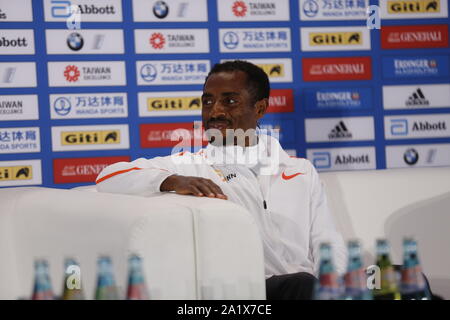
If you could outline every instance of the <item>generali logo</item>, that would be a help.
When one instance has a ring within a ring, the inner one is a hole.
[[[343,57],[341,58],[306,58],[302,59],[303,65],[303,79],[306,81],[328,81],[351,80],[369,80],[372,78],[371,63],[371,57]]]
[[[85,158],[54,159],[53,163],[54,177],[54,183],[58,184],[67,183],[95,182],[97,176],[104,168],[114,163],[124,161],[130,161],[130,157],[126,156],[118,156],[116,157],[107,157]]]
[[[421,25],[399,26],[389,26],[381,28],[381,32],[382,48],[385,49],[419,48],[447,48],[449,44],[448,37],[448,25],[444,24],[442,25]]]
[[[142,124],[140,128],[141,148],[156,148],[182,146],[193,146],[206,145],[207,141],[203,139],[203,130],[200,128],[194,128],[195,124],[191,122],[185,123],[172,123],[150,124]],[[197,134],[200,136],[195,136]]]
[[[293,90],[291,89],[274,89],[270,91],[269,102],[269,106],[266,113],[275,113],[292,112],[294,111],[294,107]]]

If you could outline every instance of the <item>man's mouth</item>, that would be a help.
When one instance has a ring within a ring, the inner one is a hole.
[[[208,129],[212,128],[220,130],[225,129],[226,129],[230,126],[230,122],[226,120],[213,120],[208,122]]]

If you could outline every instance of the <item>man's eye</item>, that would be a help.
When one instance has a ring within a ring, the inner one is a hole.
[[[237,100],[232,98],[227,98],[226,101],[227,104],[233,104],[237,102]]]
[[[206,99],[202,101],[203,105],[207,106],[212,104],[212,100],[210,99]]]

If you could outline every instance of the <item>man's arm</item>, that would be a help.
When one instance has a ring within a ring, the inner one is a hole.
[[[102,192],[128,194],[147,196],[160,192],[168,192],[173,191],[179,194],[200,196],[215,197],[223,199],[228,199],[221,189],[211,180],[200,177],[195,177],[178,175],[176,166],[172,164],[169,157],[158,157],[151,159],[147,159],[141,158],[131,162],[119,162],[111,165],[102,170],[96,181],[98,191]]]
[[[337,230],[332,216],[328,207],[325,191],[320,180],[317,172],[313,166],[311,171],[312,177],[311,200],[311,230],[310,235],[312,255],[314,260],[314,269],[316,277],[319,271],[320,257],[319,247],[322,242],[329,242],[332,247],[334,264],[337,272],[341,274],[345,273],[347,262],[347,250],[342,235]]]

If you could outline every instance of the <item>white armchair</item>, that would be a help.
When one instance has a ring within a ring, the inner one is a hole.
[[[93,298],[96,282],[96,260],[101,253],[112,256],[116,282],[124,296],[127,283],[127,255],[132,252],[137,253],[143,257],[144,272],[151,299],[265,299],[265,282],[262,246],[257,227],[246,210],[228,201],[166,194],[150,198],[91,192],[87,189],[69,190],[35,187],[0,189],[0,299],[14,299],[31,296],[33,283],[33,259],[44,256],[49,262],[53,288],[56,294],[61,294],[64,274],[63,259],[68,256],[76,257],[80,263],[82,283],[87,299]]]

